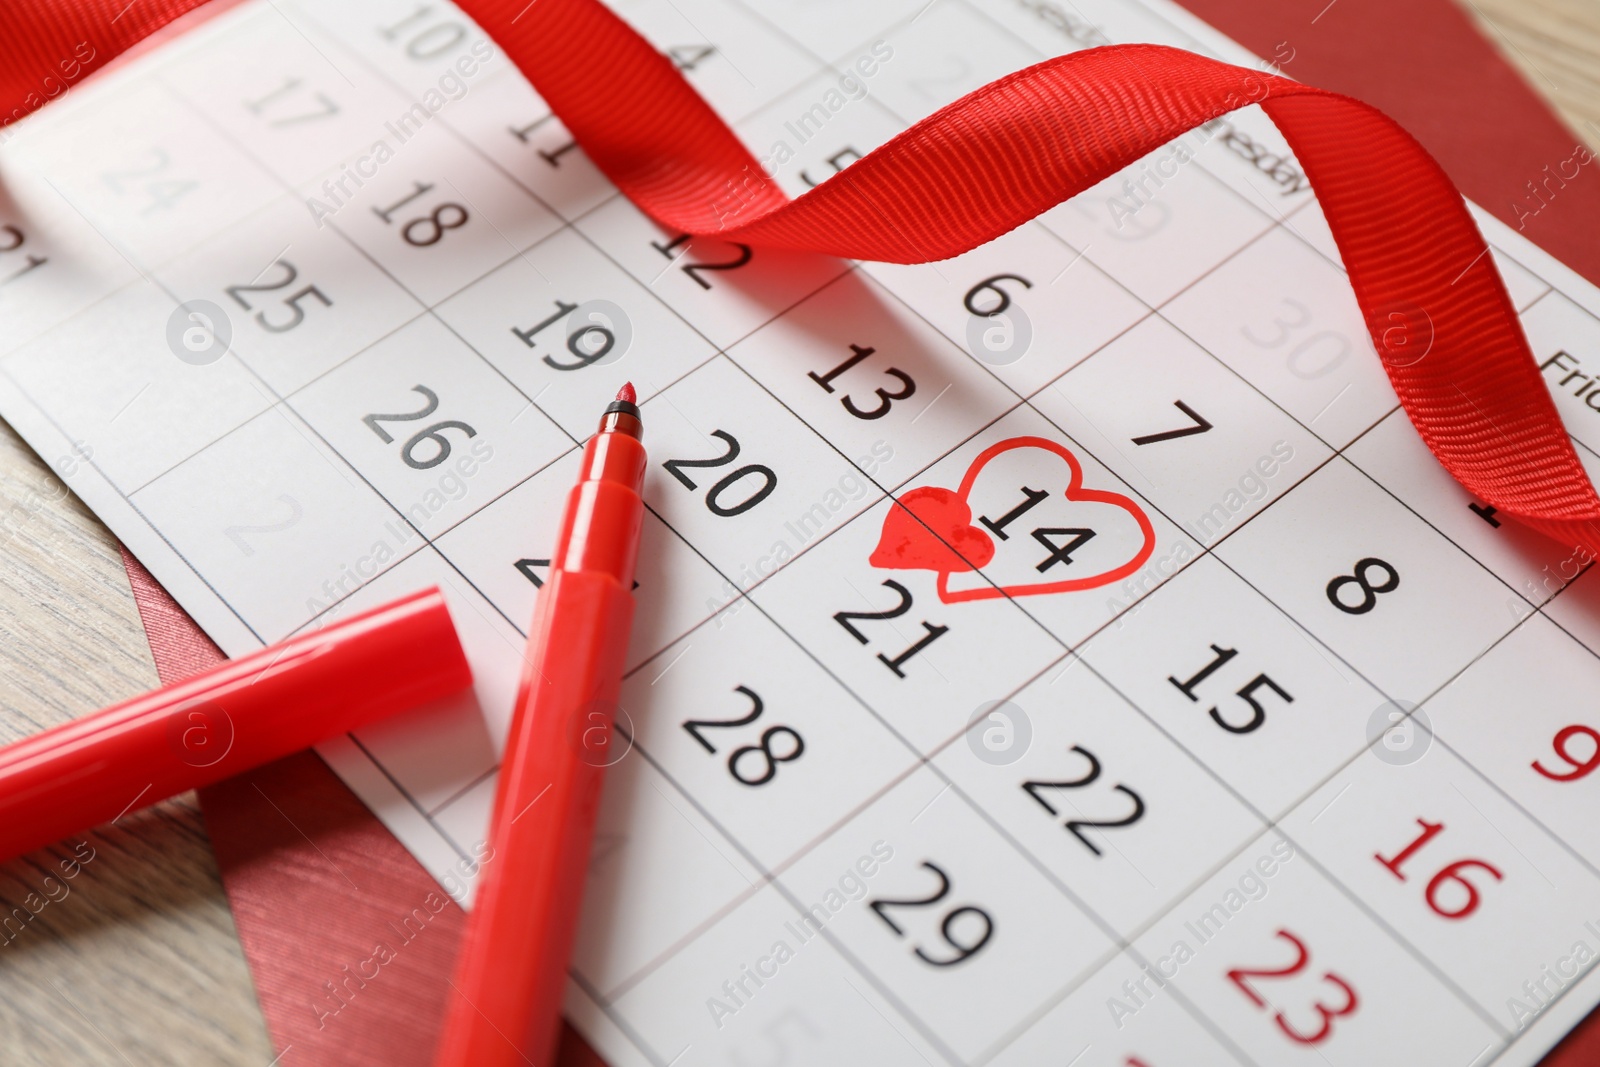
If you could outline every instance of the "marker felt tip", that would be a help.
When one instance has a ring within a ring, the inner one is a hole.
[[[546,583],[540,591],[529,636],[524,674],[500,771],[490,836],[495,862],[483,869],[451,992],[434,1067],[522,1067],[552,1063],[605,767],[618,759],[613,721],[633,613],[632,587],[645,508],[640,494],[646,466],[641,415],[630,382],[603,411],[597,431],[586,443],[578,480],[570,492]]]

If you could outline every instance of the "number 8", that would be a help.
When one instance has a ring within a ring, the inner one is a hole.
[[[439,242],[446,231],[464,226],[469,220],[469,214],[465,208],[455,203],[446,203],[437,205],[429,215],[411,220],[402,227],[402,237],[408,243],[417,247],[427,247]],[[425,239],[419,239],[413,235],[413,229],[420,226],[431,226],[431,235]],[[454,222],[445,222],[440,214],[447,209],[454,209],[458,216]]]

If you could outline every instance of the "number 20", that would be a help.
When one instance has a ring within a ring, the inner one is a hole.
[[[708,489],[705,498],[706,508],[719,517],[733,517],[745,513],[765,500],[776,489],[777,477],[771,467],[757,463],[742,466],[725,475]],[[703,460],[680,459],[668,460],[662,466],[687,489],[694,490],[699,486],[683,468],[718,468],[732,463],[741,452],[741,445],[733,435],[719,429],[712,431],[712,435],[726,444],[727,450],[722,456]],[[748,477],[754,477],[757,483],[744,500],[731,505],[723,504],[722,498],[737,482]]]

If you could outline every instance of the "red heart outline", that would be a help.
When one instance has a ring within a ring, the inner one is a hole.
[[[953,592],[947,588],[951,572],[939,571],[936,588],[940,599],[947,604],[986,599],[1035,595],[1084,590],[1114,583],[1136,572],[1152,556],[1155,545],[1155,534],[1150,520],[1134,501],[1120,493],[1082,488],[1082,468],[1075,455],[1065,447],[1045,438],[1025,436],[999,442],[981,452],[969,468],[955,494],[965,504],[979,473],[993,458],[1010,450],[1031,447],[1047,450],[1062,458],[1070,468],[1072,478],[1063,494],[1068,500],[1104,503],[1118,507],[1133,515],[1142,532],[1145,541],[1139,552],[1127,563],[1110,571],[1092,577],[1008,587],[991,585]]]

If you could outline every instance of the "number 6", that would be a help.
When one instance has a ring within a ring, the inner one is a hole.
[[[414,469],[423,470],[434,467],[444,462],[451,454],[451,442],[441,434],[443,430],[450,429],[458,429],[463,431],[468,439],[476,436],[476,430],[462,421],[450,420],[434,424],[411,437],[405,444],[402,451],[402,457],[405,463]],[[425,460],[418,460],[413,453],[416,446],[426,440],[433,440],[438,446],[438,452],[432,457]]]

